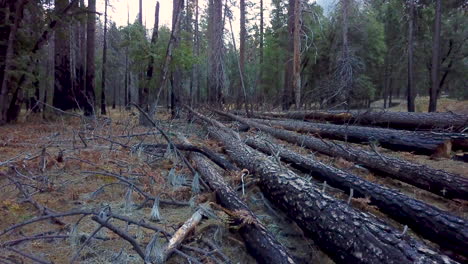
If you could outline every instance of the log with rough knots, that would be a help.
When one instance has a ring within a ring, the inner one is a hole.
[[[352,162],[357,163],[388,176],[407,183],[446,198],[468,200],[468,179],[460,175],[432,168],[427,166],[414,163],[388,155],[382,154],[375,151],[368,151],[364,149],[356,147],[352,147],[346,144],[328,141],[310,136],[303,135],[293,132],[275,128],[252,121],[248,119],[218,111],[216,113],[226,116],[272,135],[277,138],[308,148],[333,157],[341,157]]]
[[[369,197],[372,205],[377,206],[381,212],[385,213],[399,222],[408,226],[413,230],[424,237],[438,244],[445,249],[452,251],[468,258],[466,250],[468,247],[468,223],[463,219],[420,201],[412,198],[400,192],[363,179],[358,176],[352,174],[322,163],[309,157],[306,157],[288,149],[261,139],[249,138],[244,142],[250,146],[270,155],[277,155],[284,161],[293,164],[293,166],[311,175],[318,180],[325,181],[333,187],[338,188],[348,193],[352,188],[354,197]]]
[[[284,263],[290,264],[295,263],[287,249],[281,244],[275,238],[263,225],[255,215],[248,207],[238,196],[235,191],[224,182],[222,177],[210,162],[198,153],[191,153],[189,156],[190,160],[194,163],[195,167],[209,186],[213,189],[220,204],[234,213],[239,212],[240,217],[235,222],[240,225],[239,232],[246,244],[248,252],[256,259],[258,263]],[[247,216],[252,223],[242,224]]]
[[[294,111],[290,112],[258,112],[253,114],[260,116],[267,116],[305,120],[307,119],[320,120],[324,120],[339,124],[348,123],[352,124],[371,125],[396,128],[401,129],[451,129],[454,131],[460,131],[468,125],[468,116],[463,114],[457,114],[449,112],[437,113],[394,112],[387,111]]]
[[[420,242],[396,230],[373,216],[354,209],[343,202],[326,195],[315,185],[306,181],[290,170],[282,167],[263,154],[247,146],[239,139],[230,135],[226,127],[208,127],[208,131],[213,138],[223,143],[230,157],[240,166],[247,169],[252,173],[261,178],[260,187],[267,197],[283,210],[316,242],[319,247],[337,262],[342,263],[456,263],[448,257],[439,254]],[[203,120],[207,118],[195,112],[194,115]]]
[[[356,126],[351,125],[347,126],[342,125],[315,123],[292,120],[273,120],[253,119],[253,121],[274,126],[279,126],[285,129],[301,132],[305,132],[319,135],[320,137],[341,140],[358,143],[367,143],[378,142],[382,147],[399,151],[409,151],[421,154],[442,156],[448,158],[450,157],[452,148],[452,141],[464,141],[468,145],[468,135],[459,133],[448,134],[444,133],[419,132],[370,127]]]

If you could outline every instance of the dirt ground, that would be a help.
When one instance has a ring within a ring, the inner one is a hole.
[[[132,219],[137,223],[143,222],[171,233],[175,232],[202,204],[215,201],[214,195],[206,191],[198,192],[195,186],[194,177],[174,151],[166,148],[148,153],[142,146],[146,144],[166,143],[159,132],[152,128],[139,126],[137,112],[113,110],[107,118],[84,122],[79,118],[71,116],[61,116],[45,122],[38,116],[28,115],[19,123],[0,127],[0,263],[37,263],[32,258],[57,263],[69,263],[78,251],[76,263],[141,263],[141,259],[128,242],[106,228],[96,231],[100,225],[91,219],[91,215],[80,214],[35,222],[7,232],[1,232],[16,224],[36,219],[42,215],[81,211],[103,212],[110,209],[113,214]],[[169,259],[168,263],[197,263],[257,263],[248,254],[244,243],[221,211],[213,211],[215,216],[204,219],[184,242],[180,252]],[[334,263],[285,215],[264,198],[258,187],[251,185],[241,196],[273,235],[288,248],[299,263]],[[464,202],[445,199],[392,179],[374,174],[347,161],[314,154],[321,161],[355,173],[367,179],[399,190],[411,196],[468,219],[468,205]],[[157,116],[158,123],[174,141],[183,135],[196,145],[205,146],[221,154],[221,146],[208,138],[202,127],[183,119],[171,120],[166,112]],[[157,237],[156,247],[164,245],[167,241],[163,235],[153,230],[112,218],[111,224],[125,231],[139,243],[144,251],[153,237]],[[427,157],[381,149],[381,151],[440,169],[458,173],[468,177],[468,168],[466,163],[447,160],[432,160]],[[403,228],[402,224],[396,223],[362,200],[353,199],[353,206],[381,217],[398,228]],[[149,218],[155,212],[152,201],[142,204],[146,197],[137,190],[161,199],[158,208],[160,220],[154,221]],[[225,173],[225,178],[234,188],[240,185],[239,176]],[[304,154],[311,154],[307,150],[276,140],[278,142]],[[347,195],[335,191],[334,196],[340,199],[347,199]],[[242,135],[259,134],[257,130]]]

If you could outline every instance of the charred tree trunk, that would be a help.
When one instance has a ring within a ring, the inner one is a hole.
[[[435,112],[437,108],[437,101],[439,86],[440,80],[439,82],[440,60],[440,46],[441,24],[441,0],[435,0],[435,11],[434,28],[433,39],[432,54],[431,77],[431,85],[429,94],[430,96],[429,107],[428,112]]]
[[[107,56],[107,16],[108,0],[105,0],[105,7],[104,22],[104,26],[103,47],[103,53],[102,68],[101,89],[101,105],[100,103],[101,109],[101,113],[102,115],[106,115],[106,91],[105,93],[106,85],[106,76]]]
[[[56,30],[55,35],[55,82],[53,101],[54,106],[62,110],[67,110],[75,108],[75,103],[73,98],[72,85],[72,79],[70,63],[70,31],[68,27],[61,27]],[[69,4],[69,0],[55,0],[55,6],[56,10],[62,10]]]
[[[8,32],[5,37],[7,37],[7,44],[3,51],[5,57],[4,66],[2,74],[3,79],[1,80],[0,95],[0,125],[4,124],[12,119],[8,112],[11,104],[16,102],[8,102],[8,95],[10,91],[11,87],[11,81],[9,73],[13,68],[14,46],[16,39],[20,23],[23,17],[23,10],[28,0],[20,0],[15,3],[13,2],[2,3],[2,7],[6,8],[15,13],[13,23],[6,31]],[[9,23],[11,19],[9,15],[5,15],[5,24]]]
[[[439,129],[448,129],[456,131],[461,131],[468,123],[468,116],[449,112],[445,113],[419,113],[401,112],[379,111],[295,111],[293,112],[259,112],[253,113],[257,116],[267,116],[281,118],[287,118],[303,120],[308,119],[319,120],[323,120],[339,124],[352,123],[362,125],[370,125],[395,128],[399,129],[418,130],[428,129],[432,130]]]
[[[150,97],[150,88],[151,82],[153,78],[154,66],[154,59],[152,55],[147,67],[146,74],[146,79],[144,85],[143,83],[143,88],[140,95],[140,107],[146,112],[151,113],[152,109],[150,109],[150,103],[149,105]],[[159,33],[158,28],[159,30],[159,10],[160,6],[158,1],[155,8],[155,19],[153,31],[151,41],[151,46],[154,47],[158,39]],[[146,126],[153,126],[143,115],[140,115],[140,124]]]
[[[244,240],[246,244],[248,252],[260,263],[294,263],[293,259],[286,248],[278,242],[275,238],[263,225],[256,216],[238,196],[235,191],[224,182],[222,177],[218,172],[205,158],[198,154],[192,153],[190,158],[194,163],[197,170],[210,187],[216,194],[217,199],[222,206],[232,212],[232,216],[238,225],[242,226],[238,231]],[[248,217],[252,223],[241,224]]]
[[[86,85],[85,100],[83,108],[85,116],[91,116],[95,114],[94,110],[95,94],[95,43],[96,13],[96,0],[88,0],[88,9],[89,13],[87,15],[87,41],[86,45],[87,49],[86,64]]]
[[[409,0],[408,5],[409,3],[409,9],[408,32],[408,67],[407,72],[408,76],[407,85],[407,108],[408,112],[415,112],[415,100],[416,94],[414,82],[414,45],[413,41],[414,37],[414,12],[415,0]]]
[[[351,126],[328,124],[294,121],[271,120],[255,119],[254,121],[272,126],[277,126],[298,132],[305,132],[315,134],[321,137],[359,143],[377,143],[386,148],[401,151],[413,151],[422,154],[442,156],[449,158],[452,150],[452,136],[455,141],[464,141],[468,146],[468,135],[453,133],[451,137],[450,134],[442,134],[427,132],[417,132],[378,128],[355,126]]]
[[[270,155],[278,155],[286,162],[291,163],[300,169],[316,178],[344,191],[348,193],[353,189],[353,197],[369,197],[371,201],[371,205],[376,205],[380,211],[390,216],[399,222],[405,224],[424,237],[437,243],[444,248],[466,256],[466,249],[468,246],[468,224],[464,219],[457,217],[425,203],[409,197],[395,190],[387,188],[361,178],[352,174],[324,164],[311,158],[306,157],[284,148],[271,144],[266,141],[250,138],[246,140],[246,144],[261,151]]]
[[[369,151],[355,147],[350,147],[345,144],[337,143],[299,134],[285,130],[273,128],[247,119],[217,111],[215,111],[219,114],[226,116],[250,126],[259,129],[272,135],[280,139],[309,148],[327,155],[335,157],[341,157],[352,162],[363,165],[371,169],[420,188],[446,198],[455,198],[468,200],[468,179],[459,175],[451,173],[441,170],[437,170],[424,165],[415,164],[392,156]]]
[[[420,242],[405,235],[372,216],[353,209],[343,202],[322,193],[319,187],[305,180],[290,170],[280,166],[261,153],[248,147],[237,137],[231,136],[226,127],[208,127],[209,132],[212,137],[223,143],[230,157],[242,167],[257,175],[261,179],[260,187],[267,197],[287,213],[317,244],[325,252],[336,261],[344,263],[419,263],[441,262],[445,260],[452,262],[449,258],[438,254]],[[211,120],[197,113],[193,113],[199,118],[213,124]]]
[[[285,65],[285,71],[283,91],[282,102],[282,110],[289,110],[292,104],[294,99],[293,74],[293,66],[294,44],[294,12],[295,8],[296,0],[289,0],[288,11],[288,40]]]
[[[295,103],[296,109],[301,109],[301,90],[302,86],[301,81],[301,42],[300,38],[301,24],[301,11],[302,5],[301,0],[295,0],[294,11],[294,19],[293,42],[293,77],[292,84],[295,97]]]

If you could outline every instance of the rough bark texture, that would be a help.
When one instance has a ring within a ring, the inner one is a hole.
[[[448,257],[440,255],[418,241],[390,227],[383,222],[369,215],[351,208],[344,202],[337,200],[322,193],[316,185],[306,181],[293,172],[280,166],[261,153],[248,147],[239,139],[228,133],[225,128],[218,128],[209,127],[210,136],[223,143],[230,157],[237,163],[259,177],[261,181],[260,186],[267,197],[283,210],[287,211],[289,216],[315,241],[319,247],[337,262],[344,263],[420,263],[453,262]],[[207,120],[207,118],[196,114],[200,118]]]
[[[68,110],[74,108],[75,106],[72,89],[72,79],[70,63],[70,31],[69,27],[60,27],[56,30],[54,39],[55,43],[55,75],[53,105],[62,110]],[[69,0],[55,0],[55,7],[58,14],[61,9],[62,10],[69,4]]]
[[[432,54],[431,77],[431,86],[429,94],[430,98],[428,112],[435,112],[437,108],[437,99],[440,80],[439,82],[440,60],[440,45],[441,23],[441,0],[435,0],[435,9],[434,28],[433,39]]]
[[[88,9],[89,13],[87,15],[87,40],[86,73],[86,83],[85,100],[83,108],[86,116],[94,115],[95,85],[95,43],[96,13],[96,0],[88,0]]]
[[[192,153],[189,158],[195,163],[195,168],[199,171],[205,181],[215,191],[217,199],[221,205],[235,214],[237,213],[241,216],[235,220],[238,224],[242,226],[238,231],[246,243],[248,252],[256,259],[258,263],[295,263],[285,247],[278,242],[274,237],[263,225],[255,215],[248,207],[238,196],[235,191],[224,182],[223,178],[213,166],[203,157],[200,154]],[[242,225],[242,222],[247,216],[252,223]]]
[[[209,0],[209,13],[208,26],[209,32],[208,55],[209,59],[208,84],[208,100],[211,104],[220,105],[222,104],[223,96],[224,78],[223,63],[224,48],[223,41],[223,34],[224,24],[222,18],[222,13],[223,1],[213,0]]]
[[[363,165],[369,168],[399,180],[444,197],[468,200],[468,179],[459,175],[451,173],[441,170],[437,170],[424,165],[415,164],[392,156],[369,151],[356,147],[351,147],[345,144],[328,141],[309,136],[305,136],[292,132],[280,129],[273,128],[244,118],[216,111],[217,113],[231,118],[238,121],[266,132],[280,139],[312,149],[330,156],[341,157],[352,162]]]
[[[386,148],[401,151],[410,151],[418,153],[431,155],[434,154],[443,154],[446,158],[450,157],[452,146],[452,138],[460,144],[463,142],[468,145],[468,135],[455,133],[451,135],[426,132],[417,132],[378,128],[355,126],[350,126],[305,122],[289,120],[284,121],[280,120],[267,120],[257,119],[254,121],[274,126],[279,126],[286,129],[301,132],[306,132],[318,135],[321,137],[342,140],[359,143],[375,142]]]
[[[101,89],[101,100],[100,98],[101,113],[102,115],[106,115],[106,91],[105,93],[106,87],[106,76],[107,56],[107,16],[108,0],[105,0],[105,7],[104,22],[104,26],[103,47],[103,51],[102,68]]]
[[[457,114],[448,112],[444,113],[419,113],[401,112],[379,111],[296,111],[292,112],[260,112],[254,113],[258,116],[268,116],[282,118],[287,118],[304,120],[307,119],[324,120],[341,124],[346,123],[366,125],[371,125],[395,128],[400,129],[451,129],[455,131],[461,130],[468,125],[468,116],[463,114]]]
[[[294,12],[296,0],[289,0],[288,9],[288,39],[286,55],[285,68],[284,84],[283,88],[282,107],[283,110],[288,110],[293,103],[294,98],[293,75],[293,65],[294,43],[294,37],[293,39],[294,31]]]
[[[354,197],[369,197],[371,201],[371,205],[375,205],[384,213],[390,216],[399,222],[405,224],[424,237],[437,243],[445,249],[452,250],[459,254],[467,256],[466,251],[468,247],[468,224],[464,219],[457,217],[425,203],[409,197],[395,190],[384,187],[361,178],[352,174],[324,164],[309,157],[306,157],[289,150],[270,143],[264,140],[258,140],[251,138],[246,140],[246,144],[270,155],[278,155],[283,160],[292,164],[316,178],[322,181],[325,181],[332,186],[343,190],[348,194],[352,188]]]
[[[414,85],[414,40],[413,42],[414,36],[414,12],[415,0],[409,0],[408,4],[409,6],[408,32],[408,49],[407,72],[407,108],[408,112],[415,112],[415,106],[416,88]]]

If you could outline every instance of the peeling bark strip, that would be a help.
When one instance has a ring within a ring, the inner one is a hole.
[[[247,125],[254,127],[270,134],[277,138],[299,145],[301,145],[327,155],[337,157],[341,157],[352,162],[363,165],[374,170],[389,176],[446,198],[455,198],[468,200],[468,179],[456,174],[413,163],[391,156],[369,151],[356,147],[349,147],[348,145],[319,139],[314,137],[301,135],[297,133],[271,127],[243,118],[230,114],[225,113],[218,111],[214,112],[231,118]]]
[[[183,241],[192,230],[201,222],[203,215],[201,209],[195,212],[174,234],[167,244],[164,247],[161,252],[161,255],[157,257],[156,263],[161,264],[165,263],[169,256],[180,246]]]
[[[454,251],[462,255],[468,256],[466,250],[468,247],[468,224],[464,219],[457,217],[425,203],[409,197],[395,190],[387,188],[363,179],[355,175],[324,164],[311,158],[308,158],[280,146],[269,144],[267,141],[250,138],[246,140],[246,144],[270,155],[278,154],[282,160],[292,163],[302,170],[310,174],[314,177],[326,182],[332,186],[348,192],[351,188],[355,197],[370,197],[372,204],[377,206],[379,210],[395,219],[400,223],[405,224],[424,237],[437,243],[444,248]]]
[[[372,216],[349,207],[346,203],[323,194],[318,187],[304,180],[292,171],[281,167],[263,154],[247,146],[239,139],[226,132],[227,129],[208,127],[211,136],[217,140],[223,143],[231,158],[242,167],[259,176],[261,180],[260,187],[267,197],[286,212],[316,242],[319,247],[337,262],[344,263],[456,263],[445,256],[440,255],[418,241],[404,235]],[[195,112],[196,117],[205,118],[199,114]]]
[[[246,212],[241,216],[245,215],[252,219],[252,224],[241,224],[245,220],[241,218],[236,219],[236,223],[242,226],[238,231],[246,243],[248,252],[260,263],[295,263],[286,248],[276,240],[274,236],[264,227],[256,216],[228,185],[224,182],[222,177],[210,163],[204,157],[197,153],[191,153],[189,157],[194,163],[197,170],[199,171],[203,178],[215,192],[218,200],[222,206],[234,212]]]
[[[450,157],[452,146],[452,137],[447,134],[441,134],[426,132],[418,132],[379,128],[356,126],[350,126],[305,122],[290,120],[268,120],[256,119],[254,121],[272,126],[280,126],[285,129],[292,130],[299,132],[308,132],[319,135],[322,137],[360,143],[364,143],[376,141],[382,146],[389,149],[400,151],[413,151],[422,154],[432,155],[433,154],[441,154],[445,157]],[[456,140],[463,141],[468,145],[468,135],[455,133]]]
[[[442,113],[425,113],[403,112],[398,112],[380,111],[378,112],[368,111],[296,111],[294,112],[277,112],[255,113],[259,115],[297,119],[309,119],[324,120],[336,123],[345,123],[349,122],[355,124],[368,125],[372,125],[388,127],[404,129],[427,129],[440,128],[445,129],[452,128],[457,131],[468,125],[468,115],[456,114],[448,112]]]

